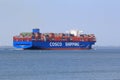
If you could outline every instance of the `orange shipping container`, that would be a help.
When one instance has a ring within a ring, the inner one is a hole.
[[[55,41],[61,41],[62,39],[62,37],[55,37],[55,39],[54,37]]]

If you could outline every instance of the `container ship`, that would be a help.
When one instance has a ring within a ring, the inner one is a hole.
[[[83,34],[82,31],[76,30],[72,30],[68,31],[65,33],[42,33],[41,34],[40,29],[36,28],[38,29],[33,29],[32,32],[25,32],[18,34],[20,35],[14,36],[13,37],[13,46],[17,48],[28,49],[32,50],[36,49],[45,50],[81,50],[92,49],[92,45],[94,45],[96,41],[96,38],[94,34]]]

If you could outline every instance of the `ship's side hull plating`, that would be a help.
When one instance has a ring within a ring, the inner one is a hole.
[[[78,42],[80,41],[68,41],[70,42],[66,41],[29,41],[31,42],[27,41],[29,42],[25,41],[14,41],[13,44],[16,48],[30,49],[34,49],[47,50],[82,50],[91,49],[92,48],[92,44],[93,46],[95,42],[94,41],[92,42],[88,42],[82,41]]]

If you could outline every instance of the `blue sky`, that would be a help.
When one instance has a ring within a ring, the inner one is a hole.
[[[32,30],[32,28],[40,28],[41,32],[64,32],[67,30],[72,29],[76,29],[83,30],[85,34],[86,33],[93,33],[95,34],[97,38],[97,42],[96,45],[101,46],[120,46],[120,0],[0,0],[0,45],[3,46],[9,45],[12,46],[12,38],[13,36],[18,34],[21,32],[31,32]]]

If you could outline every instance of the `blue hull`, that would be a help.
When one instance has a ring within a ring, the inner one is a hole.
[[[30,42],[26,41],[13,41],[13,46],[17,48],[29,49],[33,49],[48,50],[79,50],[86,49],[90,49],[93,47],[91,46],[95,44],[94,40],[93,42],[89,42],[81,41],[82,42],[76,41],[68,41],[70,42],[66,41],[28,41]]]

